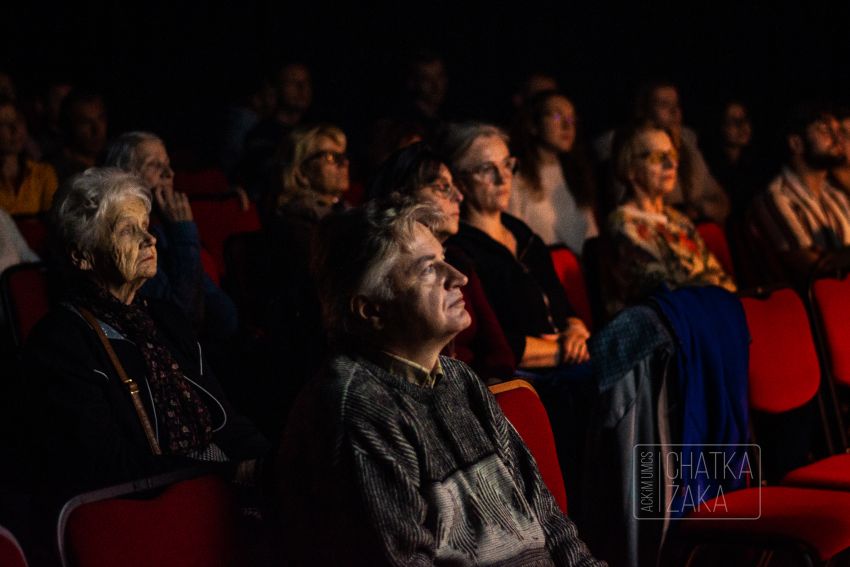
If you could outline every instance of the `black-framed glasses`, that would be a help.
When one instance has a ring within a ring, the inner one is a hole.
[[[518,167],[518,162],[517,158],[513,156],[509,156],[499,164],[492,162],[486,162],[474,167],[463,170],[460,173],[474,177],[482,181],[495,183],[497,178],[504,179],[508,177],[512,177],[517,171]]]
[[[646,160],[650,165],[659,165],[663,163],[678,164],[679,160],[679,154],[674,148],[667,151],[647,151],[640,154],[639,157]]]
[[[324,162],[335,165],[338,167],[348,164],[349,160],[349,156],[344,152],[339,152],[326,150],[316,152],[305,158],[304,163],[307,163],[318,159]]]

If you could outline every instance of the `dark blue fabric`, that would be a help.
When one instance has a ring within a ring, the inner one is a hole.
[[[731,445],[747,443],[748,437],[748,352],[750,338],[742,305],[736,296],[719,287],[683,287],[675,291],[660,291],[651,298],[670,325],[677,341],[678,379],[679,392],[683,407],[681,443],[687,446],[681,455],[683,462],[698,463],[699,456],[706,457],[720,448],[702,448],[708,445],[722,445],[725,459],[732,462],[731,471],[741,471],[744,448]],[[687,497],[702,494],[717,496],[720,489],[725,493],[743,486],[745,480],[721,471],[713,472],[711,459],[707,459],[709,475],[694,474],[696,467],[681,482],[671,509],[680,512],[689,512]]]

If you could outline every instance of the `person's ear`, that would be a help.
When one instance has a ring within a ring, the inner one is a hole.
[[[793,155],[801,155],[804,151],[804,144],[803,140],[801,136],[796,134],[792,134],[787,137],[787,143],[790,150]]]
[[[351,299],[351,308],[356,317],[369,325],[373,330],[377,331],[383,329],[385,324],[384,317],[384,309],[382,305],[362,295],[358,295]]]
[[[88,254],[84,254],[76,250],[71,252],[71,261],[73,266],[78,269],[82,271],[89,271],[93,270],[93,263],[90,256]]]
[[[303,170],[303,164],[296,168],[294,172],[294,177],[296,182],[299,186],[303,188],[307,188],[310,186],[310,182],[307,176]]]

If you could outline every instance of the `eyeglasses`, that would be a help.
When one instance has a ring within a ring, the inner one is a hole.
[[[500,165],[493,162],[486,162],[475,167],[460,171],[460,173],[474,177],[481,181],[495,183],[497,178],[502,179],[512,177],[517,171],[518,163],[517,158],[513,156],[509,156]]]
[[[333,164],[339,167],[346,165],[349,161],[349,158],[347,154],[343,152],[327,151],[319,151],[307,157],[304,161],[304,164],[314,160],[319,159],[324,162],[329,164]]]
[[[639,157],[646,160],[650,165],[659,165],[663,163],[667,163],[675,165],[679,163],[679,153],[674,149],[667,151],[647,151],[639,154]]]
[[[455,198],[459,195],[458,191],[454,185],[443,180],[439,180],[432,183],[425,185],[424,188],[429,188],[437,195],[448,200]]]

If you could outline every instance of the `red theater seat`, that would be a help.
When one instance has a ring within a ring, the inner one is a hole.
[[[4,271],[0,280],[0,291],[12,341],[15,346],[21,346],[34,326],[49,311],[49,302],[47,272],[45,266],[41,263],[30,263],[13,266]]]
[[[0,566],[5,567],[27,567],[27,562],[23,551],[20,545],[14,535],[2,526],[0,526]]]
[[[735,273],[732,257],[726,235],[722,226],[713,222],[704,222],[697,225],[697,230],[709,250],[717,259],[726,273],[734,277]]]
[[[815,280],[812,286],[811,294],[816,314],[819,320],[826,349],[828,368],[836,383],[846,386],[850,386],[850,273],[842,279],[827,278]]]
[[[48,249],[48,232],[47,225],[41,215],[15,215],[14,218],[18,229],[31,249],[42,258],[46,256]]]
[[[181,471],[99,490],[78,496],[68,502],[61,512],[57,533],[60,553],[64,566],[79,565],[89,567],[121,566],[126,567],[209,567],[234,565],[237,557],[235,539],[237,513],[228,484],[219,477]],[[154,496],[143,496],[158,489]]]
[[[215,260],[219,274],[225,274],[224,243],[229,236],[237,233],[256,231],[260,229],[261,225],[258,213],[254,204],[250,203],[248,210],[242,210],[241,202],[238,196],[230,194],[222,196],[206,196],[202,198],[192,198],[191,203],[194,219],[197,225],[204,246]]]
[[[190,196],[202,195],[227,194],[230,190],[229,183],[223,171],[216,168],[211,168],[192,171],[181,170],[175,172],[174,183],[174,187],[176,191],[183,192]]]
[[[584,322],[588,329],[592,329],[592,311],[586,285],[586,281],[578,257],[569,248],[562,246],[550,247],[551,258],[557,275],[566,293],[568,300],[579,318]]]
[[[525,380],[513,380],[490,387],[506,417],[515,428],[528,447],[535,459],[544,481],[561,509],[567,514],[567,500],[563,476],[556,452],[553,434],[547,413],[534,388]]]

